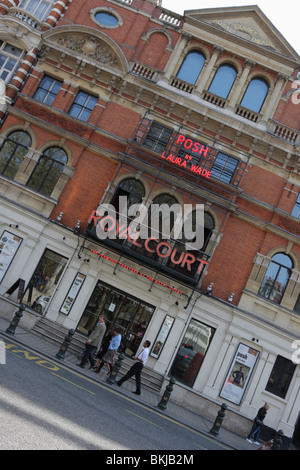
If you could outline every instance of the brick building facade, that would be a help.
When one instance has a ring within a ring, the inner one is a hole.
[[[25,281],[23,301],[26,306],[25,320],[29,329],[43,319],[77,330],[83,337],[92,330],[100,312],[107,314],[109,324],[122,326],[126,356],[136,353],[144,337],[153,343],[147,366],[166,381],[175,376],[174,399],[211,418],[225,399],[231,410],[230,427],[246,432],[257,408],[266,400],[272,405],[265,424],[292,437],[300,411],[299,372],[296,346],[300,336],[300,192],[299,159],[300,113],[296,87],[300,66],[299,56],[258,7],[194,10],[178,15],[151,0],[51,1],[0,1],[1,41],[1,87],[0,214],[2,259],[0,291],[2,313],[10,318],[17,303],[17,290],[8,297],[6,292],[19,278]],[[118,213],[118,196],[126,196],[131,203],[181,205],[188,204],[191,218],[197,204],[204,206],[204,244],[199,250],[187,251],[184,242],[175,239],[174,228],[168,239],[161,234],[145,240],[114,239],[98,240],[99,204],[112,204]]]

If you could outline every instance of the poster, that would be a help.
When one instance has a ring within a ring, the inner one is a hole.
[[[155,341],[150,355],[153,357],[158,358],[162,350],[171,328],[174,321],[174,318],[168,315],[167,314],[162,325]]]
[[[240,343],[238,347],[221,391],[220,396],[238,405],[240,404],[244,394],[259,355],[259,351],[242,343]]]
[[[78,273],[75,277],[75,278],[64,301],[60,309],[60,312],[67,314],[69,313],[84,281],[86,276],[84,274]]]
[[[0,282],[1,282],[9,267],[22,241],[22,238],[15,235],[7,231],[4,231],[0,239]]]

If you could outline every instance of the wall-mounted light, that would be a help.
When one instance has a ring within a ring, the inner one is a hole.
[[[213,284],[215,283],[211,282],[207,288],[206,290],[206,294],[209,296],[213,295],[212,294]]]
[[[79,232],[81,221],[79,220],[77,220],[77,222],[74,228],[74,233],[78,234],[77,233]]]
[[[56,218],[56,222],[60,222],[64,213],[62,212],[60,212],[58,216]]]
[[[228,298],[228,301],[231,302],[233,301],[233,298],[235,294],[233,293],[232,292]]]

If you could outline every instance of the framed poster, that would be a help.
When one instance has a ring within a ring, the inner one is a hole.
[[[167,314],[162,324],[159,332],[153,345],[153,347],[150,354],[151,356],[157,359],[159,356],[162,350],[170,331],[174,321],[174,318]]]
[[[84,274],[78,273],[75,277],[67,295],[59,311],[67,315],[70,311],[77,296],[81,288],[86,277]]]
[[[10,232],[4,231],[0,239],[0,282],[1,282],[7,271],[20,245],[23,239],[21,237],[17,236]]]
[[[226,378],[219,396],[238,405],[240,404],[244,394],[259,355],[259,351],[240,342],[230,367]]]

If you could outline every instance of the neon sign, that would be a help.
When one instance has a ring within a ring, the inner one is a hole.
[[[165,150],[161,156],[161,158],[178,166],[185,169],[189,169],[193,173],[198,174],[208,179],[211,177],[212,172],[204,168],[199,165],[192,163],[193,156],[187,153],[183,159],[171,153],[167,155]],[[195,154],[206,157],[208,153],[211,148],[189,138],[187,138],[183,135],[179,134],[177,139],[176,144],[181,144],[187,150],[191,150]]]
[[[158,280],[154,279],[154,278],[139,271],[130,267],[129,266],[103,254],[92,249],[90,249],[91,252],[97,255],[101,258],[105,259],[121,267],[141,276],[142,277],[146,278],[155,283],[164,287],[168,288],[170,291],[182,294],[182,291],[181,291],[162,282]]]
[[[153,237],[149,237],[143,240],[139,236],[138,231],[135,236],[131,235],[129,226],[120,225],[118,220],[113,220],[110,215],[104,215],[95,209],[89,219],[89,223],[93,223],[96,228],[96,235],[97,233],[97,227],[101,227],[101,235],[100,239],[102,239],[103,230],[105,230],[107,234],[107,238],[115,239],[118,235],[120,239],[128,240],[134,246],[141,248],[151,255],[157,256],[163,260],[168,260],[173,265],[178,266],[182,269],[186,269],[191,272],[193,271],[193,267],[198,265],[197,271],[194,275],[199,275],[202,269],[208,262],[190,252],[178,250],[177,246],[173,247],[167,241],[163,241]],[[110,231],[113,231],[113,237],[108,236]]]

